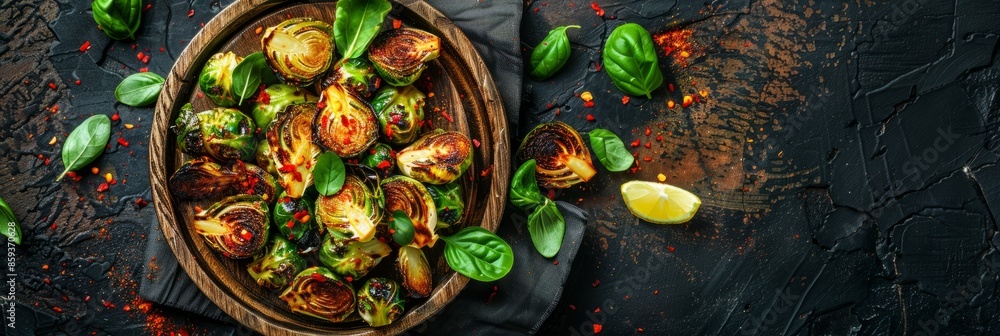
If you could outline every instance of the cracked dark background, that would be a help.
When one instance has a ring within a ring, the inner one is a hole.
[[[839,2],[748,0],[744,1],[597,1],[605,13],[599,17],[588,1],[533,1],[525,4],[521,35],[525,54],[554,26],[577,24],[583,28],[569,31],[574,51],[564,69],[543,83],[525,79],[519,134],[542,121],[562,120],[585,132],[596,127],[612,129],[628,143],[638,139],[636,171],[610,174],[602,169],[593,181],[558,195],[590,212],[590,221],[561,302],[541,330],[543,334],[591,334],[596,323],[604,334],[840,335],[844,334],[941,335],[1000,334],[998,288],[997,213],[1000,191],[997,39],[1000,33],[1000,1],[930,0]],[[136,42],[113,42],[94,26],[87,1],[0,0],[0,103],[0,192],[22,223],[25,238],[18,250],[18,328],[33,328],[39,334],[152,333],[146,324],[161,322],[166,329],[202,334],[233,334],[235,326],[160,306],[141,306],[134,293],[143,274],[147,227],[154,219],[152,206],[135,206],[137,198],[149,200],[147,142],[152,109],[116,105],[112,92],[119,80],[143,67],[164,75],[194,33],[231,1],[151,1]],[[626,105],[600,65],[605,36],[623,22],[638,22],[656,35],[689,32],[690,58],[677,58],[679,49],[659,59],[666,83],[648,99],[632,96]],[[693,222],[678,226],[659,226],[635,220],[620,201],[618,185],[632,179],[653,180],[662,172],[669,183],[694,191],[705,202]],[[96,113],[121,116],[113,126],[112,147],[93,165],[119,179],[100,201],[95,187],[104,180],[87,172],[81,182],[52,182],[62,169],[59,150],[68,132],[86,117]],[[688,108],[680,108],[681,96],[704,92],[708,95]],[[578,94],[592,92],[596,106],[585,108]],[[138,51],[150,56],[148,65],[137,59]],[[119,136],[131,143],[127,148],[116,142]],[[86,40],[92,48],[79,51]]]

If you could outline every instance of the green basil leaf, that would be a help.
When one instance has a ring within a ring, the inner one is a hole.
[[[565,219],[557,207],[555,202],[546,199],[544,205],[538,208],[528,217],[528,230],[533,244],[538,252],[543,256],[547,258],[554,257],[559,251],[561,247],[565,231]]]
[[[630,95],[651,97],[651,93],[662,84],[663,77],[659,68],[656,48],[648,31],[638,24],[632,23],[627,23],[616,28],[607,39],[603,53],[604,67],[617,88]]]
[[[342,187],[344,183],[346,175],[346,170],[341,158],[332,152],[327,152],[318,157],[313,169],[314,183],[319,194],[325,196],[331,196],[337,193]]]
[[[20,226],[9,205],[0,197],[0,221],[0,225],[4,225],[1,229],[3,235],[7,237],[10,242],[19,245],[22,239],[22,232]]]
[[[90,117],[72,131],[64,143],[62,150],[62,160],[66,169],[57,177],[56,181],[61,180],[67,172],[79,169],[94,161],[105,149],[109,140],[111,131],[110,119],[105,115],[99,114]]]
[[[262,73],[259,60],[263,59],[262,53],[256,52],[245,57],[233,70],[232,84],[233,92],[240,98],[237,105],[242,105],[243,100],[248,99],[256,93],[261,83]]]
[[[92,10],[94,19],[100,28],[110,37],[117,40],[127,39],[135,39],[134,35],[138,28],[141,20],[142,0],[96,0],[92,2]]]
[[[620,138],[609,130],[597,128],[588,133],[592,149],[600,162],[610,171],[614,172],[618,172],[626,170],[631,167],[634,162],[634,158],[629,152]]]
[[[156,101],[161,91],[164,82],[164,78],[154,73],[146,72],[144,73],[135,73],[125,78],[116,88],[114,94],[117,100],[122,103],[129,106],[138,107],[148,106]]]
[[[543,80],[549,77],[562,68],[568,59],[571,51],[570,44],[566,31],[568,28],[581,28],[577,25],[558,27],[550,31],[538,46],[533,51],[530,58],[530,62],[532,69],[530,76],[537,80]]]
[[[389,228],[393,230],[392,235],[393,240],[400,246],[404,246],[408,245],[413,241],[415,232],[414,231],[414,227],[411,220],[406,213],[400,210],[395,210],[392,215],[392,219],[389,223]]]
[[[536,161],[532,159],[522,164],[514,174],[510,184],[510,190],[509,197],[512,204],[526,211],[530,212],[537,206],[541,204],[545,199],[540,192],[535,175],[536,167]]]
[[[467,227],[450,236],[442,236],[441,239],[445,241],[444,256],[450,267],[459,273],[476,280],[486,282],[493,281],[503,278],[512,268],[514,257],[512,250],[505,241],[493,233],[481,227]]]
[[[391,4],[385,0],[342,0],[337,2],[334,26],[334,34],[336,46],[345,59],[361,57],[370,43],[378,33],[387,14],[391,9]]]

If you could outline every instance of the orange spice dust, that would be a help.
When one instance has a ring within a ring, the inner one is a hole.
[[[654,40],[664,53],[664,56],[672,56],[679,65],[687,67],[687,60],[694,52],[693,47],[689,40],[693,32],[689,29],[676,29],[658,34],[654,36]]]

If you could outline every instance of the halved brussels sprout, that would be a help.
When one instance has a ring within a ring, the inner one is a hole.
[[[302,314],[334,322],[341,322],[355,310],[356,304],[356,299],[353,286],[326,268],[313,266],[304,270],[297,275],[289,287],[280,296],[290,307],[293,312]]]
[[[433,279],[429,263],[421,249],[410,246],[403,246],[398,250],[397,267],[402,278],[402,284],[407,290],[409,297],[416,298],[428,297],[433,289]]]
[[[385,211],[390,214],[399,209],[410,218],[414,228],[414,238],[410,246],[419,248],[425,246],[434,246],[439,236],[434,232],[438,221],[435,203],[424,185],[414,179],[404,176],[396,175],[383,180],[381,185],[385,198]]]
[[[397,163],[402,173],[419,181],[431,184],[444,184],[452,182],[462,175],[472,162],[473,146],[469,138],[461,133],[438,129],[425,135],[409,146],[399,152],[397,156]]]
[[[233,70],[244,59],[232,52],[214,54],[206,63],[199,76],[199,86],[202,92],[212,101],[217,105],[223,107],[229,107],[237,105],[236,96],[232,88]]]
[[[341,157],[354,157],[362,153],[377,140],[378,134],[376,117],[371,107],[368,103],[347,91],[337,83],[327,87],[322,93],[318,103],[319,111],[315,116],[313,124],[314,139],[316,143]]]
[[[267,253],[260,256],[247,266],[247,270],[260,286],[275,289],[284,287],[293,280],[296,274],[308,267],[306,261],[297,254],[295,245],[282,237],[278,236],[273,238],[271,247],[268,249]]]
[[[253,103],[253,108],[251,114],[256,125],[265,131],[278,113],[284,111],[289,105],[300,103],[317,101],[318,97],[310,93],[303,89],[283,84],[274,84],[261,91],[257,98]]]
[[[360,163],[365,166],[369,167],[387,176],[393,171],[396,165],[396,153],[389,145],[381,143],[376,143],[373,147],[369,149],[366,155],[364,155]]]
[[[392,144],[403,145],[411,143],[419,136],[421,124],[424,118],[425,95],[412,85],[401,87],[394,87],[390,86],[380,89],[371,103],[378,119],[383,138]]]
[[[438,227],[441,228],[458,224],[464,213],[465,205],[463,198],[461,187],[456,183],[452,182],[444,185],[430,185],[426,186],[436,206],[438,219]]]
[[[380,205],[380,194],[372,187],[359,177],[352,174],[348,174],[340,191],[331,196],[321,196],[317,198],[315,205],[315,211],[318,223],[324,227],[347,239],[365,242],[370,240],[375,236],[376,226],[382,221],[382,213]]]
[[[405,309],[405,302],[399,286],[395,281],[385,278],[370,278],[360,289],[357,294],[357,303],[359,315],[372,327],[378,327],[388,325],[392,323],[402,315]]]
[[[266,29],[261,38],[263,53],[268,64],[285,83],[290,85],[303,86],[310,84],[327,71],[332,64],[335,46],[333,38],[333,28],[327,23],[311,18],[293,18]]]
[[[389,245],[376,239],[363,242],[348,239],[340,236],[332,230],[326,236],[318,255],[320,261],[336,273],[345,276],[356,279],[364,276],[385,257],[391,254],[392,250]]]
[[[406,86],[415,82],[427,66],[425,63],[438,57],[440,49],[440,39],[431,33],[421,30],[409,28],[401,28],[384,31],[377,36],[368,49],[368,58],[381,76],[388,84],[395,86]]]
[[[381,80],[369,61],[363,58],[352,58],[346,60],[335,67],[326,78],[316,84],[316,92],[321,92],[328,86],[336,83],[362,98],[367,99],[381,86]]]
[[[220,161],[225,161],[234,159],[249,160],[253,158],[257,143],[255,136],[256,127],[253,121],[237,109],[229,108],[217,108],[195,113],[190,103],[183,106],[173,128],[178,135],[177,140],[178,147],[182,152],[193,155],[208,155]]]
[[[268,207],[266,203],[260,196],[239,195],[228,197],[212,205],[212,206],[194,215],[194,227],[197,233],[204,237],[208,245],[225,256],[234,259],[241,259],[248,258],[262,249],[267,241],[268,237]]]
[[[279,114],[277,118],[268,130],[266,137],[271,151],[271,157],[277,169],[279,177],[279,183],[283,186],[289,197],[296,198],[301,198],[306,188],[313,183],[312,168],[322,150],[312,142],[312,123],[315,113],[316,103],[303,103],[288,106],[285,111]]]
[[[274,178],[260,167],[238,161],[231,166],[224,166],[212,161],[207,157],[201,157],[190,160],[180,167],[170,178],[168,182],[168,188],[175,197],[188,200],[209,199],[217,199],[222,197],[243,194],[256,195],[260,196],[270,204],[274,201],[278,192],[278,186]]]
[[[313,218],[310,202],[305,198],[292,198],[283,193],[278,199],[273,212],[273,217],[274,223],[283,237],[293,241],[297,241],[309,231],[315,229],[315,222]]]
[[[517,153],[517,159],[522,162],[531,159],[536,159],[536,178],[542,186],[552,188],[567,188],[578,183],[587,181],[596,174],[589,151],[578,132],[570,126],[562,122],[551,122],[538,125],[525,137]]]
[[[276,167],[271,159],[271,153],[270,148],[267,141],[258,141],[257,147],[255,153],[255,158],[257,165],[264,169],[267,173],[274,175],[278,174]]]

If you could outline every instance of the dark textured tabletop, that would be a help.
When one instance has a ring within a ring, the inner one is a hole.
[[[998,300],[1000,175],[998,144],[1000,69],[997,46],[1000,28],[1000,1],[839,1],[692,1],[534,1],[525,4],[521,37],[527,53],[554,26],[577,24],[583,28],[568,31],[574,50],[564,70],[544,82],[525,80],[519,134],[541,121],[562,120],[585,132],[598,126],[616,131],[637,155],[638,168],[622,173],[601,172],[584,186],[557,195],[589,212],[591,217],[562,300],[542,329],[542,334],[691,334],[826,335],[830,334],[959,335],[1000,333],[1000,304]],[[148,187],[147,144],[152,109],[117,105],[111,92],[123,77],[144,68],[164,75],[191,37],[230,1],[151,1],[136,42],[112,42],[94,26],[87,1],[3,0],[0,9],[0,159],[0,196],[12,206],[24,229],[24,243],[16,248],[17,328],[36,328],[38,333],[148,333],[233,334],[237,327],[144,302],[135,295],[144,266],[155,261],[143,260],[148,224],[155,220]],[[649,98],[623,96],[601,68],[601,49],[611,29],[625,22],[637,22],[654,33],[666,83]],[[686,225],[662,226],[642,222],[630,215],[620,200],[619,184],[632,179],[655,180],[662,173],[666,182],[694,191],[704,202],[696,218]],[[96,163],[100,176],[85,170],[81,181],[52,182],[63,169],[58,153],[68,132],[89,115],[119,115],[112,128],[111,147]],[[108,172],[117,181],[107,192],[96,192]],[[586,108],[579,94],[591,92],[595,106]],[[692,105],[682,108],[683,96],[692,96]]]

